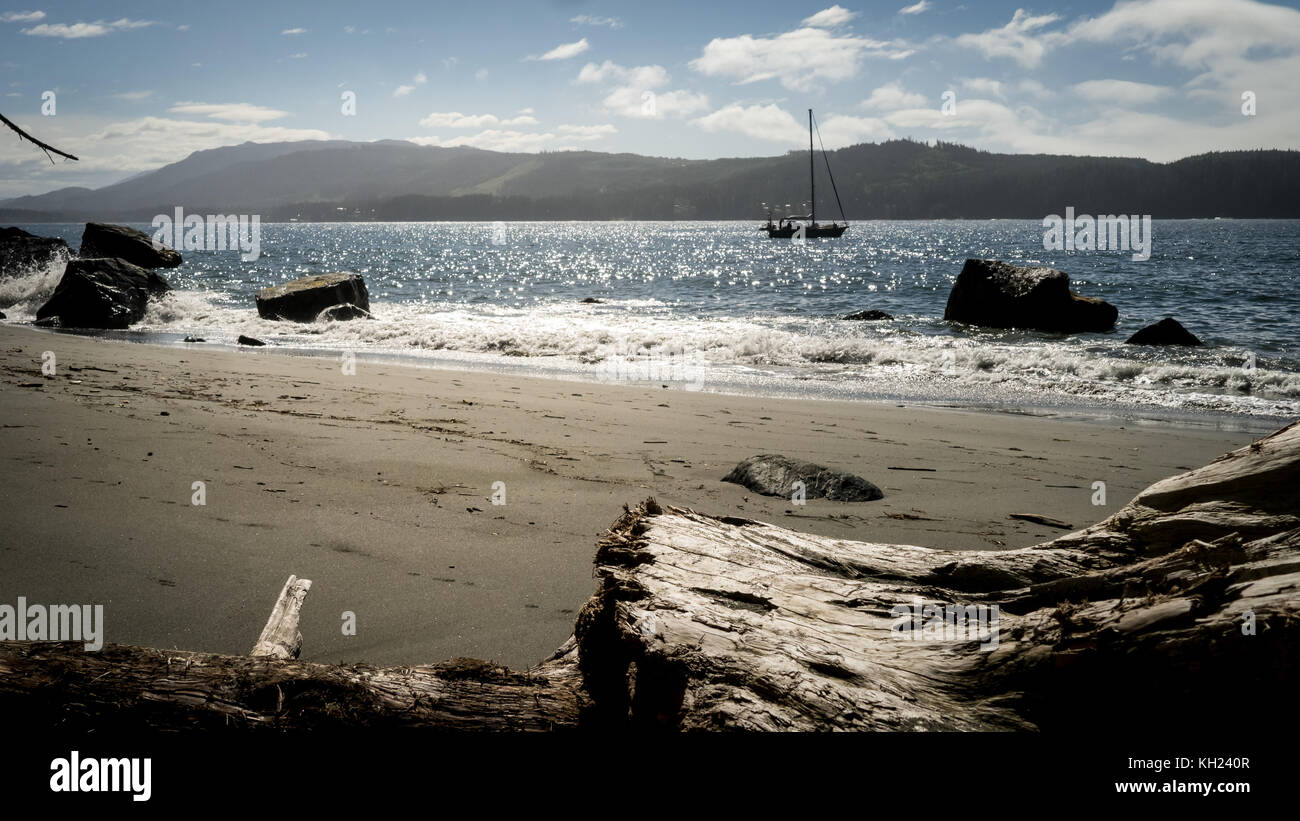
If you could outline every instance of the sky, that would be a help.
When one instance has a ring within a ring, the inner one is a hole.
[[[814,108],[826,148],[905,137],[956,142],[991,151],[1129,156],[1165,161],[1214,150],[1300,147],[1300,14],[1295,5],[1241,0],[1147,0],[1043,3],[928,0],[777,2],[771,0],[631,2],[560,0],[444,2],[121,2],[115,1],[7,4],[0,0],[0,112],[44,141],[82,158],[55,163],[8,131],[0,131],[0,198],[73,185],[96,187],[182,159],[193,151],[248,141],[404,139],[427,145],[466,145],[505,151],[590,150],[692,158],[774,155],[807,145],[806,109]]]

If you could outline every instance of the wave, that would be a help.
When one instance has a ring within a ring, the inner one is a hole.
[[[1264,357],[1252,371],[1242,367],[1251,351],[1230,346],[1200,349],[1138,348],[1105,337],[1055,337],[1031,333],[982,331],[957,335],[935,318],[900,316],[896,323],[848,323],[832,319],[755,316],[682,316],[670,305],[654,300],[613,301],[591,305],[562,301],[518,308],[489,304],[475,306],[446,302],[376,302],[372,306],[377,319],[303,324],[263,320],[252,309],[216,292],[178,291],[151,303],[139,331],[200,334],[215,342],[232,342],[239,333],[255,336],[287,348],[341,350],[420,357],[446,353],[533,360],[534,366],[598,376],[609,371],[611,362],[688,362],[711,381],[725,382],[742,373],[747,380],[818,382],[861,393],[961,399],[1072,397],[1085,402],[1138,404],[1279,417],[1300,416],[1300,373]]]
[[[14,275],[0,279],[0,308],[4,309],[9,318],[15,320],[32,320],[40,307],[49,299],[61,278],[69,258],[65,251],[55,255],[47,265],[31,267]]]

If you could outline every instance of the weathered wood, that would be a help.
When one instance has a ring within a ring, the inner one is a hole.
[[[298,628],[300,613],[305,597],[313,582],[306,579],[299,579],[294,575],[290,575],[257,642],[249,655],[288,659],[297,659],[301,649],[303,638]]]
[[[86,652],[74,643],[4,642],[0,644],[0,712],[11,727],[16,722],[32,729],[57,729],[75,732],[95,731],[268,729],[420,727],[441,730],[508,731],[550,731],[576,727],[584,696],[572,643],[543,664],[523,672],[468,658],[412,667],[319,664],[260,656],[231,656],[108,644],[100,652]]]
[[[648,501],[622,515],[597,546],[598,590],[579,613],[574,636],[553,658],[525,673],[467,660],[410,668],[312,664],[269,657],[232,657],[118,646],[88,653],[78,644],[0,643],[0,709],[48,727],[292,727],[412,725],[464,729],[537,729],[633,727],[770,730],[1069,730],[1096,732],[1161,728],[1205,731],[1241,723],[1246,706],[1280,732],[1300,724],[1292,688],[1300,649],[1300,427],[1294,425],[1197,469],[1156,483],[1107,520],[1032,548],[996,552],[960,552],[832,539],[738,518],[713,517]],[[998,608],[997,630],[980,636],[929,636],[894,610],[919,604]],[[292,577],[280,600],[293,610]]]

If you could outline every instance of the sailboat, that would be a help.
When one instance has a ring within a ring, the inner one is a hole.
[[[822,154],[840,212],[841,222],[832,222],[828,224],[819,224],[816,220],[815,170],[815,154],[813,146],[813,133],[814,129],[813,112],[811,108],[808,110],[809,126],[810,213],[806,215],[787,215],[774,223],[770,207],[767,213],[767,222],[759,228],[766,231],[770,238],[788,238],[797,237],[816,238],[825,237],[830,238],[842,236],[848,227],[826,153],[823,145]]]

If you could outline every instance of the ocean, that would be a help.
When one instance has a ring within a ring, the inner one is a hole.
[[[1300,416],[1300,220],[1156,220],[1150,260],[1136,262],[1129,251],[1044,251],[1042,223],[1034,220],[856,222],[842,239],[796,242],[767,239],[756,222],[322,223],[262,224],[259,259],[243,263],[237,251],[184,251],[185,265],[163,273],[177,290],[151,305],[143,324],[114,336],[178,346],[185,335],[203,336],[210,345],[230,345],[243,333],[280,348],[309,353],[585,380],[623,380],[737,394],[894,401],[1019,412],[1071,413],[1268,426]],[[1114,332],[1063,335],[954,326],[942,320],[949,289],[968,256],[1055,267],[1070,273],[1075,292],[1115,303],[1120,320]],[[258,319],[253,301],[257,289],[302,275],[348,270],[365,275],[375,320],[298,325]],[[0,283],[0,300],[11,322],[30,321],[62,272],[38,271]],[[1158,348],[1123,345],[1130,333],[1172,315],[1206,343],[1203,348]],[[36,234],[64,237],[75,250],[83,227],[80,223],[19,226]],[[844,321],[840,315],[874,308],[894,315],[894,321]]]

